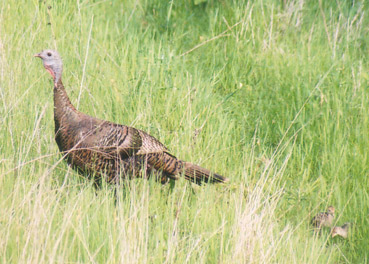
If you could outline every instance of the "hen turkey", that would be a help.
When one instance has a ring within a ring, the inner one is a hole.
[[[206,182],[226,182],[227,178],[191,163],[183,161],[170,154],[167,148],[156,139],[145,132],[128,126],[113,123],[95,118],[80,112],[73,106],[66,92],[62,82],[62,59],[56,50],[46,50],[34,55],[42,59],[45,69],[52,75],[54,83],[54,107],[55,137],[57,145],[68,163],[82,174],[91,176],[96,180],[103,178],[108,182],[118,184],[123,178],[146,177],[152,175],[160,175],[159,179],[164,183],[169,179],[178,179],[182,174],[186,179],[199,184]]]

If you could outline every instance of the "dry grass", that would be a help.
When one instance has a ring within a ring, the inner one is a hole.
[[[188,1],[165,3],[161,1],[103,1],[51,2],[0,1],[0,263],[314,263],[367,263],[369,249],[365,239],[368,235],[368,139],[368,66],[367,8],[364,3],[288,1],[224,2],[210,1],[196,5]],[[179,157],[211,169],[230,178],[231,182],[226,185],[193,186],[180,179],[175,186],[161,186],[154,181],[134,180],[117,189],[117,199],[111,185],[96,192],[91,183],[67,167],[54,142],[52,83],[39,62],[31,58],[33,54],[47,47],[57,48],[65,64],[63,80],[72,102],[82,111],[97,117],[133,126],[147,131],[164,143]],[[314,233],[309,225],[310,216],[332,204],[337,208],[337,223],[354,222],[353,234],[348,240],[330,239],[328,229],[319,234]]]

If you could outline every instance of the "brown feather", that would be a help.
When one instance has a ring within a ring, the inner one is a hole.
[[[46,62],[52,65],[47,69],[52,71],[54,67],[60,71],[53,74],[54,82],[54,106],[55,138],[60,151],[64,154],[67,161],[72,167],[81,173],[93,176],[97,179],[104,177],[108,182],[119,183],[124,178],[141,177],[139,176],[148,177],[154,172],[162,175],[161,181],[168,177],[172,179],[178,179],[182,174],[188,180],[200,184],[203,182],[226,182],[227,179],[197,165],[179,160],[174,156],[169,153],[167,148],[155,138],[143,131],[134,128],[105,121],[89,116],[78,111],[71,103],[61,80],[61,61],[54,61],[50,60]],[[43,58],[42,52],[36,56]],[[59,55],[55,52],[57,59]],[[55,76],[60,76],[57,80]]]

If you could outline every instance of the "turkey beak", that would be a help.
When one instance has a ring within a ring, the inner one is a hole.
[[[38,57],[41,58],[41,55],[39,54],[34,54],[34,57]]]

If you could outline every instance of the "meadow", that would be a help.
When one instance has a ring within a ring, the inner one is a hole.
[[[369,30],[368,5],[363,1],[341,1],[267,0],[245,1],[189,0],[177,1],[143,0],[127,1],[98,1],[1,0],[0,5],[0,263],[369,263],[369,99],[368,70]],[[135,179],[114,190],[114,186],[104,184],[100,190],[95,189],[92,182],[72,170],[62,159],[54,139],[52,79],[34,55],[47,47],[58,50],[64,62],[63,81],[72,102],[80,111],[99,118],[145,130],[165,144],[176,157],[201,165],[229,178],[228,184],[196,186],[181,179],[174,184],[162,185],[152,180]],[[329,228],[316,234],[309,223],[313,215],[330,205],[336,206],[335,224],[353,223],[349,239],[331,238]]]

